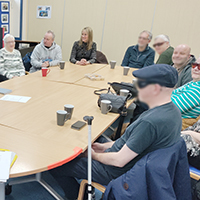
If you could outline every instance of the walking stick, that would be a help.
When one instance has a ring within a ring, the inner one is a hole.
[[[92,187],[91,183],[92,179],[92,163],[91,148],[91,130],[92,120],[95,118],[92,116],[86,116],[82,119],[88,123],[88,200],[91,200],[92,196]]]

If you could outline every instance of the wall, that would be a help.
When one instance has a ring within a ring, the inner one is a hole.
[[[152,30],[154,36],[161,34],[166,34],[170,36],[172,46],[176,46],[181,43],[185,43],[191,46],[193,54],[198,57],[200,53],[198,42],[195,38],[198,38],[198,21],[200,18],[200,13],[198,9],[200,6],[200,0],[194,0],[190,1],[186,0],[178,1],[170,0],[56,0],[27,0],[27,13],[26,18],[27,22],[26,29],[26,40],[40,41],[43,37],[45,32],[49,29],[55,30],[56,38],[56,42],[62,46],[63,56],[63,60],[69,60],[71,49],[74,41],[79,40],[82,28],[86,26],[92,26],[94,33],[94,41],[97,43],[98,49],[103,51],[109,60],[116,60],[119,66],[126,50],[128,46],[138,43],[137,42],[138,35],[143,29]],[[36,19],[36,11],[37,5],[52,5],[52,19]]]

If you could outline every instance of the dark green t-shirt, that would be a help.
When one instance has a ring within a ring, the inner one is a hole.
[[[169,48],[165,50],[159,57],[156,63],[157,64],[165,64],[172,65],[173,64],[172,57],[174,49],[174,48],[170,46],[171,47],[167,47]]]
[[[111,148],[105,152],[117,152],[126,144],[130,149],[138,154],[138,156],[132,160],[122,168],[112,166],[108,165],[105,166],[106,171],[114,178],[116,178],[130,169],[131,169],[136,162],[145,155],[155,150],[168,147],[174,144],[180,138],[180,134],[182,125],[181,114],[178,108],[172,102],[165,104],[146,111],[133,123],[127,128],[123,136],[116,141]]]

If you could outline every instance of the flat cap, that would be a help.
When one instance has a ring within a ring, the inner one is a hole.
[[[156,83],[162,86],[173,88],[176,84],[178,80],[178,73],[176,69],[172,66],[165,64],[154,64],[140,69],[132,72],[134,73],[131,74],[139,79],[147,80],[148,81],[152,83]]]

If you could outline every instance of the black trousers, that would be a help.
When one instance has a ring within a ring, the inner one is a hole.
[[[4,76],[0,74],[0,82],[2,82],[6,80],[7,80],[9,79]]]

